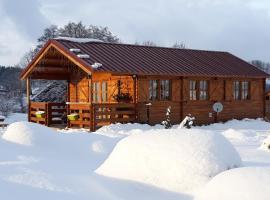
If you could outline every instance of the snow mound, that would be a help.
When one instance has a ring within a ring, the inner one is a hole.
[[[125,124],[117,123],[116,124],[112,124],[107,126],[104,126],[97,130],[96,133],[104,135],[111,137],[121,137],[138,133],[142,133],[147,130],[150,130],[154,128],[160,128],[164,129],[162,125],[156,125],[155,127],[151,127],[150,125],[145,124],[141,124],[133,123],[135,124],[129,123]]]
[[[268,136],[264,141],[263,139],[262,146],[261,144],[260,149],[270,151],[270,136]]]
[[[223,136],[224,136],[228,139],[236,141],[242,141],[240,142],[248,140],[249,138],[247,135],[242,132],[239,131],[231,128],[228,129],[222,132]]]
[[[241,166],[241,160],[238,154],[234,148],[222,135],[211,132],[195,130],[174,130],[158,130],[145,132],[145,134],[134,134],[123,139],[118,143],[109,157],[96,171],[98,174],[111,177],[141,182],[172,191],[179,192],[191,192],[206,183],[212,177],[223,171],[240,166]]]
[[[45,144],[52,141],[51,137],[53,136],[51,135],[56,135],[56,132],[52,130],[52,129],[42,125],[34,123],[28,122],[16,122],[10,125],[9,125],[7,129],[4,133],[2,137],[4,139],[10,142],[11,142],[23,145],[29,146],[37,144],[39,145],[41,144]]]
[[[254,200],[258,199],[259,200],[269,200],[270,195],[270,191],[269,187],[270,183],[270,168],[254,167],[246,167],[244,168],[240,168],[227,171],[220,174],[213,178],[206,186],[201,192],[196,199],[197,200]]]

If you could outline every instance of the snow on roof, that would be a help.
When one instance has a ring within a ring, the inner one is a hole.
[[[86,59],[91,57],[87,54],[78,54],[77,57],[81,58],[85,58]]]
[[[100,63],[95,62],[92,66],[91,64],[92,67],[96,69],[102,66],[102,64]]]
[[[76,48],[71,48],[69,49],[71,52],[75,52],[76,53],[82,51],[80,49]]]
[[[104,42],[101,40],[90,38],[81,38],[65,37],[57,37],[53,39],[58,40],[64,40],[74,42],[82,43],[97,42]]]

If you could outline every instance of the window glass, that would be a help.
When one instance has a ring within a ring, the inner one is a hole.
[[[170,98],[170,80],[161,80],[160,83],[160,99],[163,100],[169,100]]]
[[[101,85],[101,91],[102,95],[101,93],[102,102],[107,102],[108,100],[108,85],[106,81],[103,81]]]
[[[100,94],[99,96],[100,92],[100,82],[93,82],[93,103],[97,103],[100,102]]]
[[[200,81],[199,82],[199,86],[200,84],[199,91],[199,99],[202,100],[207,100],[208,96],[208,82],[206,80],[202,80]]]
[[[249,99],[249,82],[247,81],[243,81],[242,84],[242,90],[241,99],[245,100]]]
[[[190,93],[189,91],[190,100],[196,100],[197,99],[196,96],[196,81],[192,80],[190,80],[189,85],[189,89]]]
[[[158,80],[150,80],[149,83],[149,99],[152,100],[157,100],[158,94]]]
[[[240,98],[240,82],[238,81],[234,81],[233,84],[233,91],[234,91],[233,95],[235,100],[239,100]]]

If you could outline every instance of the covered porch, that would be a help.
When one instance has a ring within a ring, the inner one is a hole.
[[[45,47],[23,73],[22,78],[26,80],[27,90],[28,114],[28,121],[37,123],[52,127],[85,128],[93,131],[102,126],[117,122],[121,123],[136,122],[136,102],[137,96],[136,91],[136,76],[128,75],[122,75],[94,72],[91,67],[86,67],[84,63],[78,62],[75,58],[71,57],[58,47],[52,44],[49,46]],[[55,102],[49,100],[41,101],[35,101],[31,98],[32,80],[40,80],[57,81],[61,80],[66,82],[66,90],[63,100]],[[76,117],[69,117],[72,115]]]

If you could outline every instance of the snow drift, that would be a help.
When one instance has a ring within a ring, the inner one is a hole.
[[[145,132],[144,134],[135,134],[125,138],[118,143],[109,157],[96,171],[98,174],[111,177],[141,182],[165,189],[178,192],[190,192],[206,183],[212,177],[223,171],[240,166],[242,161],[234,148],[222,135],[211,132],[195,130],[174,130],[158,130]]]
[[[243,168],[240,168],[227,171],[220,174],[213,178],[206,186],[201,192],[196,199],[197,200],[254,200],[258,199],[259,200],[269,200],[270,194],[269,186],[270,184],[270,168],[256,167],[247,167]]]
[[[3,134],[2,138],[10,142],[28,146],[35,145],[50,143],[54,140],[50,138],[56,135],[56,132],[52,130],[52,129],[45,126],[34,123],[28,122],[16,122],[7,127],[7,131]]]

